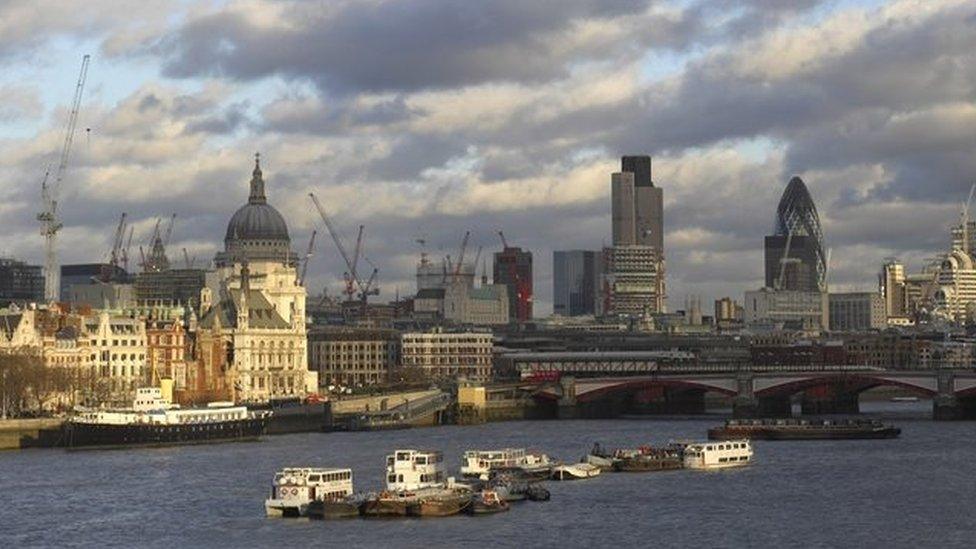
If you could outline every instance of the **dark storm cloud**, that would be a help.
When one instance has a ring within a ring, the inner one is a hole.
[[[247,80],[276,74],[310,79],[327,89],[370,91],[407,90],[454,87],[493,81],[541,82],[565,76],[569,65],[619,48],[638,56],[640,48],[658,42],[677,45],[688,42],[694,23],[655,18],[636,35],[601,41],[592,52],[572,45],[574,24],[590,20],[642,15],[649,0],[544,0],[529,2],[521,0],[497,0],[489,2],[447,2],[439,0],[404,0],[398,1],[345,3],[330,7],[326,4],[294,4],[285,16],[288,26],[253,26],[242,14],[223,11],[194,20],[156,45],[166,57],[165,73],[175,77],[211,75]]]

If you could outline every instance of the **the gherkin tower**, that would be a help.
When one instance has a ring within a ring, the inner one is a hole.
[[[789,182],[780,200],[776,213],[774,234],[766,237],[765,242],[766,286],[786,290],[826,292],[826,256],[822,229],[815,204],[804,182],[798,177],[793,177]]]

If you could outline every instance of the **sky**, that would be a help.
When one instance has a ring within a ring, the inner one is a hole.
[[[281,1],[89,0],[0,0],[0,254],[43,264],[39,226],[40,182],[47,167],[56,165],[83,54],[92,56],[70,163],[58,194],[64,225],[57,245],[62,263],[106,261],[120,213],[126,212],[136,228],[131,255],[147,243],[157,219],[177,214],[168,256],[181,265],[184,247],[196,266],[207,265],[223,244],[226,222],[246,199],[254,153],[260,151],[269,200],[287,218],[294,250],[303,254],[313,228],[320,231],[308,270],[309,294],[340,291],[343,266],[307,195],[315,191],[351,248],[358,224],[366,225],[365,255],[379,268],[380,299],[412,294],[421,239],[432,256],[457,255],[463,233],[472,231],[469,258],[483,245],[483,258],[502,248],[497,232],[534,254],[537,315],[551,312],[553,249],[598,249],[610,241],[609,184],[623,154],[652,154],[654,183],[664,189],[668,303],[680,310],[687,295],[738,298],[763,284],[762,240],[771,231],[778,198],[792,175],[803,177],[816,203],[831,256],[829,280],[832,291],[875,290],[879,268],[885,257],[899,257],[913,270],[944,250],[976,173],[976,4],[970,0],[532,0],[369,0]]]

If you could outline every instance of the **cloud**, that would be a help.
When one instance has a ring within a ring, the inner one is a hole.
[[[276,75],[309,79],[325,90],[373,92],[449,88],[491,82],[546,82],[566,76],[572,65],[591,60],[639,55],[641,48],[652,46],[680,47],[688,42],[696,25],[679,10],[650,8],[648,0],[545,0],[527,3],[520,0],[462,3],[433,0],[402,0],[324,3],[280,3],[272,20],[265,20],[236,5],[197,17],[153,46],[165,59],[165,73],[171,77],[218,76],[247,80]]]
[[[737,297],[762,283],[762,237],[770,230],[776,203],[791,174],[804,177],[817,204],[832,253],[832,285],[872,286],[881,258],[895,254],[915,263],[946,248],[947,232],[973,179],[976,111],[976,6],[964,0],[894,0],[875,8],[813,0],[692,1],[618,0],[440,2],[432,0],[245,1],[197,5],[156,1],[146,13],[100,1],[73,18],[65,3],[7,3],[0,7],[0,61],[23,73],[28,55],[39,55],[57,40],[96,42],[111,59],[144,68],[147,77],[115,101],[94,94],[83,106],[84,126],[92,129],[76,147],[63,193],[64,260],[89,260],[105,255],[118,214],[126,210],[145,239],[156,219],[178,212],[171,260],[185,247],[202,262],[221,246],[226,221],[245,198],[253,151],[261,150],[270,200],[288,219],[295,249],[302,249],[319,221],[306,195],[314,190],[349,239],[359,224],[366,225],[368,256],[379,266],[384,298],[411,293],[419,235],[427,235],[431,255],[455,254],[463,232],[473,230],[472,247],[485,246],[483,257],[499,248],[496,231],[535,253],[537,303],[544,314],[550,297],[552,249],[598,249],[609,240],[609,180],[621,154],[652,153],[655,181],[665,190],[668,293],[678,308],[686,293]],[[26,82],[1,82],[0,122],[16,124],[50,113],[35,135],[0,135],[0,175],[6,236],[1,246],[18,255],[40,259],[35,216],[41,169],[57,158],[66,106],[50,104]],[[311,287],[338,286],[344,266],[323,237],[309,272]]]

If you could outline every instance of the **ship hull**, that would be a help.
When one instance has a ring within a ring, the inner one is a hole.
[[[68,449],[140,446],[154,446],[196,444],[214,442],[256,440],[265,432],[268,420],[265,416],[245,419],[209,423],[170,425],[139,424],[135,425],[121,425],[75,422],[66,422],[64,440]]]
[[[649,458],[638,458],[626,459],[618,461],[614,464],[614,470],[620,472],[649,472],[671,470],[681,469],[684,467],[683,460],[678,457],[673,458],[663,458],[659,459]]]
[[[823,428],[779,429],[767,426],[757,427],[752,429],[742,428],[717,428],[709,429],[707,437],[711,440],[719,440],[745,438],[755,440],[831,440],[854,439],[882,439],[895,438],[900,435],[901,429],[894,427],[890,427],[866,429],[839,429]]]

